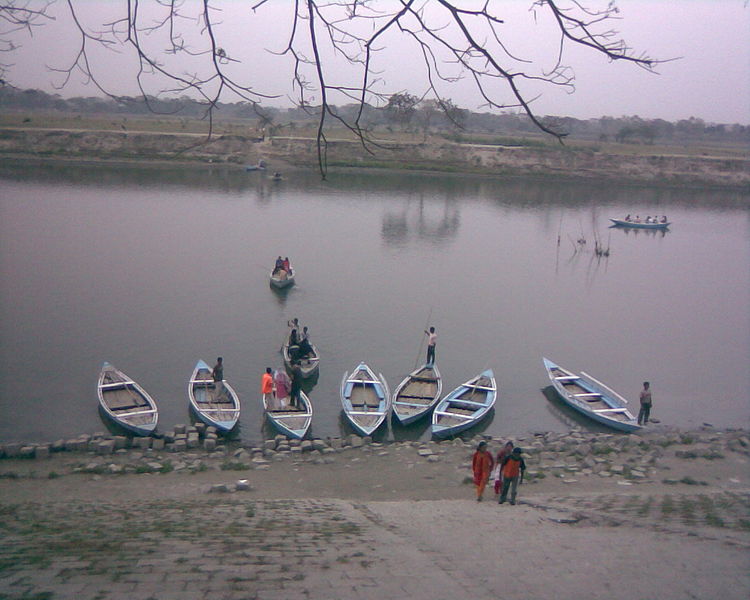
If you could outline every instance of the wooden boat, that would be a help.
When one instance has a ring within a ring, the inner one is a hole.
[[[318,373],[320,357],[316,346],[311,343],[312,351],[306,356],[298,359],[301,375],[304,378],[309,378]],[[285,366],[287,371],[291,371],[292,365],[292,360],[289,348],[289,337],[290,331],[286,338],[282,347],[282,354]]]
[[[439,400],[442,392],[442,379],[436,366],[425,364],[405,377],[394,391],[392,399],[393,414],[402,425],[407,425],[426,415],[432,410]]]
[[[101,408],[112,421],[123,428],[136,435],[145,436],[151,435],[155,429],[158,421],[158,410],[155,402],[147,392],[136,382],[107,362],[102,367],[98,380],[97,392]]]
[[[302,405],[301,408],[286,406],[279,406],[273,396],[264,393],[262,400],[265,414],[270,423],[283,434],[291,438],[303,439],[309,428],[312,420],[313,412],[313,406],[308,396],[301,389],[299,397]]]
[[[432,434],[437,437],[448,437],[463,431],[475,425],[487,416],[494,405],[497,397],[497,387],[493,371],[488,369],[459,386],[438,402],[432,417]]]
[[[340,394],[344,413],[356,431],[364,436],[371,435],[386,419],[390,406],[390,396],[387,384],[382,374],[376,375],[368,365],[362,361],[351,374],[345,373],[340,385]]]
[[[270,277],[270,285],[277,289],[284,289],[289,287],[294,284],[295,278],[294,268],[290,266],[289,274],[284,271],[277,273],[271,272]]]
[[[598,422],[618,430],[629,432],[640,429],[636,419],[626,407],[628,401],[605,385],[584,372],[577,375],[559,366],[547,358],[543,358],[544,365],[553,386],[563,401],[569,406],[584,415]]]
[[[623,227],[645,229],[667,229],[671,223],[669,222],[654,222],[636,221],[621,219],[616,219],[610,218],[609,220],[613,223],[615,227]]]
[[[202,360],[198,360],[188,384],[188,394],[191,408],[198,419],[207,425],[216,427],[219,432],[227,432],[234,428],[240,417],[240,402],[234,389],[225,380],[219,384],[213,380],[211,367]]]

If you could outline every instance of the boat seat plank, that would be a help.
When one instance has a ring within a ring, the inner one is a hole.
[[[452,412],[436,411],[435,414],[439,416],[448,417],[452,417],[464,419],[472,419],[474,415],[466,415]]]
[[[580,377],[572,375],[568,376],[556,376],[554,379],[558,381],[572,381],[580,379]]]
[[[601,397],[602,395],[603,394],[595,393],[575,393],[577,394],[573,394],[573,396],[578,398],[597,397]]]
[[[376,385],[381,384],[381,382],[377,380],[352,379],[349,379],[345,382],[350,383],[371,384]]]
[[[594,409],[594,411],[592,412],[599,413],[623,413],[627,411],[627,409],[623,408],[610,408],[608,409]]]
[[[495,388],[493,387],[484,386],[471,384],[464,384],[463,388],[464,387],[474,389],[491,391],[495,391]]]

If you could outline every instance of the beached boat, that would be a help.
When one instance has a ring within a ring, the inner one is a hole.
[[[300,373],[303,378],[310,378],[318,372],[319,368],[320,357],[317,349],[315,345],[310,343],[311,349],[310,353],[303,357],[298,358],[298,362],[300,369]],[[288,371],[291,371],[292,365],[292,358],[290,354],[289,337],[290,331],[286,338],[282,347],[282,354],[285,366]]]
[[[300,408],[292,407],[287,404],[288,400],[282,406],[272,395],[264,394],[262,399],[265,414],[269,422],[279,431],[290,438],[303,439],[309,428],[312,420],[313,412],[313,406],[308,396],[301,389],[299,397],[302,405]]]
[[[289,272],[282,270],[276,273],[271,272],[270,276],[270,285],[277,289],[284,289],[293,285],[295,281],[295,277],[294,268],[290,266]]]
[[[390,395],[386,381],[382,374],[376,375],[368,365],[362,361],[351,374],[345,373],[340,385],[340,394],[344,413],[356,431],[364,436],[371,435],[386,419],[390,406]]]
[[[631,432],[640,429],[636,419],[626,407],[628,401],[604,384],[583,372],[577,375],[546,358],[542,358],[544,365],[553,386],[563,401],[569,406],[584,415],[598,422],[621,431]]]
[[[487,416],[494,405],[497,397],[497,387],[493,371],[489,368],[477,376],[463,383],[438,402],[432,417],[432,434],[437,437],[448,437],[461,432],[475,425]]]
[[[214,382],[211,368],[202,360],[198,360],[188,384],[188,394],[191,408],[198,419],[207,425],[216,427],[219,432],[227,432],[234,428],[240,417],[240,402],[234,389],[226,381]]]
[[[442,392],[442,381],[439,371],[435,365],[425,364],[405,377],[394,391],[392,398],[392,408],[394,416],[403,425],[408,425],[426,415],[432,410],[439,400]]]
[[[158,410],[155,402],[147,392],[136,382],[106,361],[102,367],[98,380],[97,391],[100,405],[105,414],[115,423],[126,430],[136,435],[145,436],[152,434],[156,427],[158,419]]]
[[[612,221],[614,227],[622,227],[644,229],[667,229],[671,223],[669,222],[652,222],[636,221],[621,219],[615,219],[611,218],[608,220]]]

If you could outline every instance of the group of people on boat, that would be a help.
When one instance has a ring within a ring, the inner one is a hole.
[[[291,378],[284,368],[279,368],[274,371],[271,367],[267,367],[262,377],[261,386],[261,391],[268,404],[268,408],[273,411],[288,410],[302,410],[303,408],[300,398],[301,382],[301,375],[299,371],[299,367],[295,370],[294,365],[291,370]]]
[[[494,492],[499,504],[505,503],[510,492],[510,505],[516,505],[517,486],[522,483],[526,467],[521,448],[514,446],[512,441],[507,441],[494,458],[488,449],[486,441],[481,441],[478,445],[472,459],[472,468],[477,501],[482,501],[485,489],[490,479],[494,479]]]
[[[666,214],[660,218],[657,216],[646,216],[644,220],[641,220],[640,216],[636,215],[633,219],[629,213],[624,220],[627,222],[637,223],[656,224],[660,223],[664,224],[668,222]]]
[[[271,275],[283,280],[288,278],[291,274],[291,267],[290,262],[288,257],[282,258],[280,255],[276,260],[274,268]]]
[[[290,359],[293,363],[314,355],[314,350],[309,338],[308,326],[303,326],[300,332],[300,324],[298,318],[294,318],[287,322],[290,329],[288,343],[288,351]]]

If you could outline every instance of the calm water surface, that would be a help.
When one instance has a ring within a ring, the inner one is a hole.
[[[238,391],[244,406],[238,436],[252,442],[274,434],[263,422],[258,392],[264,367],[281,365],[279,350],[289,318],[297,316],[307,325],[322,354],[320,377],[310,392],[316,411],[311,434],[332,437],[352,432],[341,418],[338,385],[344,373],[363,360],[385,375],[392,388],[424,358],[423,328],[432,324],[438,331],[437,359],[447,392],[488,366],[495,370],[500,392],[494,416],[479,429],[493,435],[593,427],[542,393],[548,384],[541,356],[602,379],[636,404],[642,380],[652,381],[655,416],[666,424],[692,428],[708,421],[719,427],[750,426],[750,195],[725,192],[487,180],[468,177],[381,174],[335,175],[325,184],[314,175],[290,175],[276,183],[263,174],[227,171],[93,167],[5,166],[0,169],[0,353],[0,441],[47,441],[105,429],[97,410],[96,379],[105,359],[141,382],[160,406],[160,431],[188,421],[187,381],[197,359],[225,358],[225,375]],[[667,234],[610,229],[608,218],[627,214],[666,214],[674,224]],[[297,285],[284,295],[270,289],[267,274],[278,254],[288,255],[297,269]],[[428,439],[428,422],[381,431],[381,438]],[[597,236],[611,251],[609,258],[597,258],[592,250]]]

